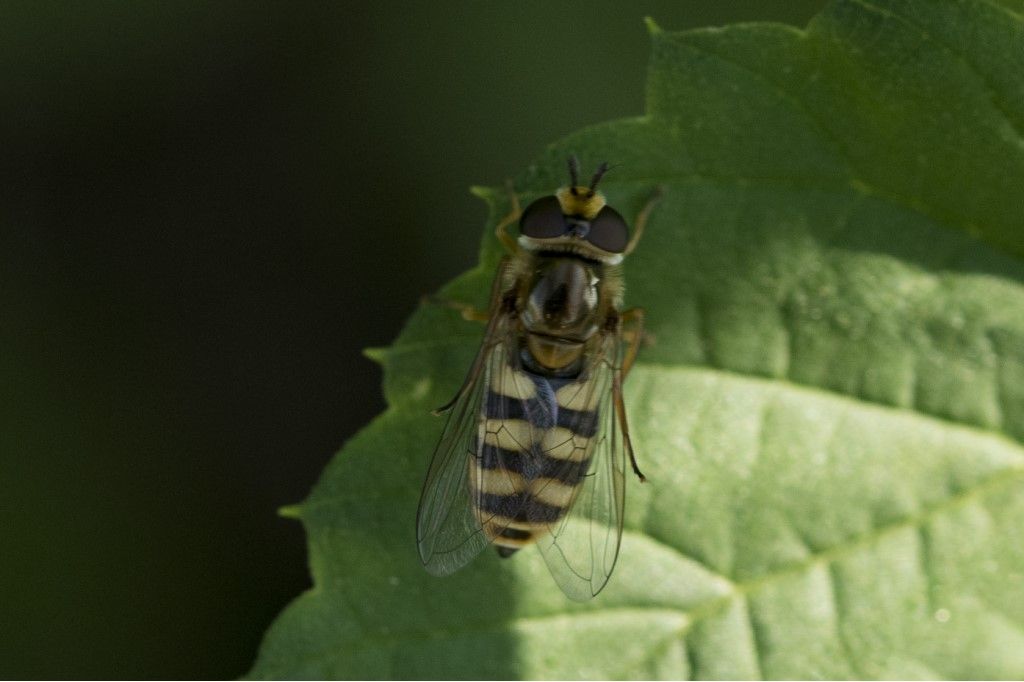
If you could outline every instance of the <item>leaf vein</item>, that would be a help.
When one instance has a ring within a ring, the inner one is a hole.
[[[1002,4],[995,2],[992,0],[977,0],[980,4],[988,6],[1006,15],[1019,23],[1024,24],[1024,16],[1008,7]]]
[[[833,562],[828,564],[826,572],[826,578],[828,582],[832,606],[834,634],[850,668],[856,677],[863,679],[870,679],[871,675],[866,675],[860,669],[857,657],[843,627],[842,618],[843,610],[840,583],[842,579],[838,572],[837,565]]]
[[[788,92],[779,84],[764,74],[750,67],[722,55],[702,45],[687,43],[687,47],[749,73],[777,91],[799,111],[803,113],[813,130],[817,131],[822,139],[831,140],[836,152],[844,159],[850,175],[851,187],[864,194],[882,199],[916,213],[945,227],[969,234],[975,234],[978,228],[961,217],[951,215],[939,210],[916,197],[904,196],[886,191],[866,180],[861,170],[854,165],[852,157],[842,146],[839,137],[826,129],[824,125],[798,97]]]
[[[743,601],[744,612],[749,631],[750,639],[754,652],[754,661],[757,667],[755,679],[765,680],[764,661],[767,658],[766,653],[767,648],[764,641],[764,634],[762,631],[763,626],[759,624],[753,611],[753,605],[747,595],[743,595],[739,598]]]
[[[813,554],[803,560],[786,565],[764,575],[753,579],[734,583],[736,592],[709,601],[690,611],[691,619],[690,626],[723,610],[731,599],[748,595],[764,587],[801,573],[817,564],[830,564],[891,535],[926,524],[936,517],[969,504],[979,502],[980,498],[1005,486],[1024,481],[1024,466],[1004,470],[979,482],[917,514],[880,526],[871,531]]]
[[[781,377],[768,377],[746,373],[718,366],[705,366],[645,361],[638,361],[635,365],[650,368],[664,367],[668,369],[698,371],[717,373],[740,378],[744,380],[784,386],[796,391],[827,395],[837,399],[864,406],[913,415],[920,418],[932,420],[953,427],[970,431],[1003,441],[1017,450],[1024,444],[1013,436],[1002,431],[972,423],[958,421],[945,415],[922,411],[918,409],[871,401],[859,396],[841,392],[821,386],[797,383]],[[1024,452],[1020,452],[1017,456],[1024,464]]]
[[[945,52],[965,66],[980,82],[988,92],[993,105],[1008,126],[1017,137],[1018,144],[1024,147],[1024,135],[1012,116],[1004,98],[976,64],[969,60],[965,54],[957,50],[951,45],[930,32],[923,26],[904,15],[878,6],[865,0],[847,0],[869,11],[873,11],[883,16],[890,17],[918,31],[921,37],[935,42]]]

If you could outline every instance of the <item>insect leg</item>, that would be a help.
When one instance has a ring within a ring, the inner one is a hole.
[[[627,245],[623,254],[625,256],[629,255],[634,249],[638,243],[642,235],[651,212],[655,206],[662,197],[664,193],[664,186],[658,185],[655,189],[635,219],[633,235]]]
[[[623,446],[626,450],[633,470],[641,482],[646,482],[646,478],[639,468],[637,464],[630,437],[623,396],[622,383],[622,372],[616,372],[613,377],[612,390],[613,394],[612,399],[616,413],[622,432],[622,438]]]
[[[480,309],[471,304],[442,298],[434,295],[424,295],[421,300],[423,303],[447,307],[459,311],[464,320],[485,323],[489,321],[491,316],[489,311]]]
[[[641,344],[644,338],[644,329],[645,311],[641,308],[632,308],[621,313],[620,318],[623,338],[628,344],[622,363],[621,371],[623,379],[627,376],[637,356]],[[624,329],[627,324],[632,325],[631,329]]]
[[[511,262],[507,257],[500,262],[492,284],[489,309],[486,315],[487,323],[483,342],[462,385],[456,394],[449,402],[433,411],[434,415],[439,415],[448,410],[453,406],[473,382],[482,369],[489,350],[496,343],[495,332],[499,320],[502,316],[503,284]],[[455,303],[452,307],[458,308],[459,304]],[[463,317],[467,316],[464,310]]]
[[[508,181],[505,186],[509,196],[509,200],[512,207],[509,213],[503,219],[499,221],[495,229],[495,234],[506,250],[512,255],[516,254],[519,249],[518,243],[507,231],[508,227],[519,220],[522,212],[517,195],[511,181]]]

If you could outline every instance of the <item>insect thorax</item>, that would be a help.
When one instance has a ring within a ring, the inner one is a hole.
[[[621,280],[616,267],[565,252],[547,253],[531,253],[518,276],[518,308],[523,331],[524,360],[530,369],[541,373],[572,374],[581,364],[586,344],[602,326],[610,310],[617,307],[621,291]]]

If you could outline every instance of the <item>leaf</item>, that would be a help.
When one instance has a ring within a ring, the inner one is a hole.
[[[618,164],[603,185],[612,205],[633,216],[656,183],[667,187],[640,246],[626,264],[629,303],[644,306],[657,343],[644,351],[625,388],[639,457],[650,483],[629,482],[626,533],[618,568],[606,591],[586,605],[564,599],[533,550],[504,561],[488,552],[450,579],[430,578],[417,563],[412,524],[420,485],[441,423],[426,413],[457,389],[483,331],[446,308],[420,308],[392,347],[380,352],[389,408],[336,457],[298,513],[308,532],[314,587],[288,607],[268,632],[252,677],[487,678],[1019,678],[1024,676],[1024,67],[1024,4],[992,1],[839,0],[803,29],[762,23],[670,34],[654,27],[646,116],[589,127],[552,146],[514,182],[527,201],[560,185],[567,153]],[[500,249],[487,228],[480,267],[447,286],[444,295],[482,305]],[[496,218],[508,209],[501,190],[482,190]]]

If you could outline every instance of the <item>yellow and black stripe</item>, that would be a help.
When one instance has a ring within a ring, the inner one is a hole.
[[[476,456],[469,461],[473,510],[484,531],[504,558],[546,533],[567,512],[589,468],[592,444],[599,428],[598,397],[585,381],[550,378],[506,366],[492,376],[484,406],[483,421]]]

